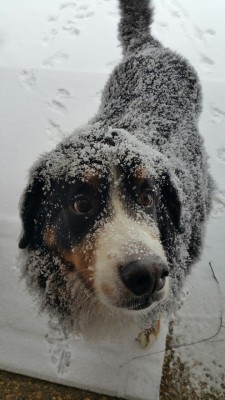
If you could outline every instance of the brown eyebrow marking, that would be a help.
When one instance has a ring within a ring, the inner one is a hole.
[[[151,177],[149,175],[149,171],[148,171],[143,167],[138,167],[134,172],[134,181],[135,183],[140,185],[142,182]]]
[[[96,189],[98,189],[98,188],[100,184],[100,178],[99,176],[93,168],[87,168],[85,172],[82,176],[82,181],[88,183]]]

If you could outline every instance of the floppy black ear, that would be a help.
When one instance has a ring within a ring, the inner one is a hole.
[[[169,175],[165,173],[162,177],[161,182],[161,197],[165,212],[167,212],[170,220],[178,233],[183,233],[184,229],[181,222],[181,209],[182,207],[178,192],[177,190],[171,181]]]
[[[32,240],[34,235],[38,212],[39,212],[41,203],[43,196],[43,181],[38,177],[30,184],[29,184],[25,191],[21,201],[21,215],[23,230],[19,242],[19,248],[24,249],[30,244]]]

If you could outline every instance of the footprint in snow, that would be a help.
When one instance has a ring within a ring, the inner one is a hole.
[[[46,58],[42,63],[43,66],[46,67],[54,67],[56,63],[60,63],[68,60],[69,56],[68,54],[60,52],[58,52],[51,56]]]
[[[21,84],[27,89],[33,89],[35,86],[36,82],[36,78],[35,73],[33,69],[25,69],[20,72],[19,77]]]
[[[216,124],[221,125],[225,124],[225,112],[219,108],[213,105],[210,107],[211,115],[210,121]]]
[[[65,114],[66,113],[68,112],[67,106],[63,103],[67,100],[71,98],[72,98],[72,96],[69,90],[65,88],[61,87],[62,88],[58,88],[54,98],[47,102],[48,107],[49,107],[54,111],[60,112]]]
[[[60,101],[57,99],[55,98],[53,99],[49,102],[47,102],[48,107],[53,111],[59,112],[64,114],[68,111],[66,106]]]
[[[71,354],[69,346],[69,337],[68,333],[63,330],[63,329],[59,327],[58,323],[55,321],[49,321],[48,326],[49,326],[49,330],[45,337],[47,343],[50,360],[51,365],[55,368],[58,374],[61,375],[65,374],[68,370],[70,365]]]
[[[75,36],[80,34],[80,30],[78,29],[76,25],[76,21],[72,20],[67,20],[62,26],[62,28],[61,26],[62,31],[66,32],[71,35]]]
[[[211,28],[207,28],[205,31],[205,33],[211,36],[217,35],[216,34],[215,30]]]
[[[72,97],[70,91],[68,89],[64,88],[59,88],[57,91],[56,95],[58,98],[62,98],[67,99]]]
[[[56,13],[55,15],[51,14],[49,16],[48,14],[47,21],[47,22],[51,23],[57,21],[58,17],[58,16]]]
[[[55,38],[58,33],[58,21],[59,15],[57,14],[49,14],[47,17],[47,24],[48,22],[47,28],[47,32],[43,38],[42,41],[44,45],[50,44],[48,43]],[[56,25],[54,24],[57,23]]]
[[[96,14],[92,11],[89,11],[84,13],[78,12],[78,13],[73,16],[78,19],[82,19],[89,18],[95,15]]]
[[[65,2],[67,3],[63,3],[59,6],[59,10],[64,10],[69,8],[72,9],[70,8],[75,8],[77,7],[77,3],[75,2]]]
[[[225,163],[225,148],[223,147],[217,150],[217,157],[219,161],[219,162],[224,163]]]
[[[212,68],[215,64],[215,62],[212,58],[208,56],[212,38],[215,34],[214,30],[210,28],[206,29],[203,29],[192,21],[191,17],[186,10],[180,0],[172,0],[172,2],[168,5],[164,0],[164,7],[166,7],[171,15],[178,20],[178,18],[181,22],[181,27],[185,35],[195,49],[196,54],[198,57],[203,68],[207,74],[212,74]]]
[[[60,125],[52,119],[48,119],[48,125],[46,131],[48,142],[51,148],[52,148],[55,146],[68,135],[66,132],[64,132]]]
[[[181,3],[177,0],[173,0],[172,2],[174,6],[178,8],[181,16],[187,18],[189,17],[188,13]]]
[[[207,56],[207,55],[200,53],[200,61],[208,65],[212,65],[211,66],[215,64],[214,60]]]
[[[214,197],[213,206],[211,214],[211,217],[215,219],[221,217],[222,214],[225,213],[225,191],[218,191],[215,195]]]

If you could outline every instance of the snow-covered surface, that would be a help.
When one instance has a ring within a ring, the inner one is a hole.
[[[109,346],[104,342],[84,342],[81,338],[69,339],[56,327],[48,325],[45,317],[38,316],[31,299],[25,292],[23,283],[19,283],[16,273],[17,238],[19,234],[18,201],[26,182],[28,169],[40,154],[51,149],[62,138],[93,116],[99,103],[101,90],[112,68],[120,58],[120,49],[116,41],[118,13],[116,0],[39,1],[21,0],[19,6],[16,0],[4,0],[0,6],[1,23],[0,34],[1,60],[0,67],[1,91],[0,95],[1,145],[1,210],[0,214],[1,260],[0,298],[2,306],[0,312],[0,367],[60,382],[127,397],[149,399],[150,387],[152,399],[156,399],[159,388],[163,353],[133,361],[123,367],[119,367],[136,356],[163,350],[166,331],[166,323],[159,341],[149,351],[139,350],[133,339],[136,334],[135,329],[127,336],[117,339]],[[177,339],[181,345],[212,337],[220,325],[220,315],[224,315],[225,281],[224,251],[225,197],[225,106],[225,84],[223,50],[225,36],[223,22],[225,6],[221,0],[184,0],[161,0],[156,3],[154,34],[164,43],[187,57],[197,69],[203,85],[204,104],[200,127],[210,158],[211,171],[218,185],[212,216],[207,230],[205,250],[202,258],[186,285],[189,294],[179,314],[179,322],[176,328]],[[202,343],[179,348],[178,353],[181,359],[191,367],[193,384],[205,380],[220,387],[224,378],[225,358],[225,330],[222,326],[219,335]],[[210,261],[220,285],[220,292],[209,268]]]

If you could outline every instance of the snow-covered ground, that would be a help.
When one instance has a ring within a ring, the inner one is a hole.
[[[0,4],[0,78],[1,82],[0,101],[0,119],[1,123],[0,146],[1,157],[0,162],[1,207],[0,212],[0,266],[1,270],[0,289],[0,367],[66,383],[124,396],[148,399],[149,382],[157,382],[154,387],[157,392],[161,374],[162,355],[134,361],[119,369],[121,364],[140,354],[139,350],[121,342],[109,348],[104,344],[86,345],[81,340],[68,338],[54,326],[48,326],[46,317],[37,315],[31,298],[24,291],[23,283],[19,283],[16,273],[17,240],[19,233],[18,202],[26,182],[28,170],[39,154],[52,148],[61,139],[94,114],[99,104],[101,91],[110,72],[122,55],[117,38],[118,9],[116,0],[3,0]],[[184,363],[191,367],[193,385],[201,381],[220,389],[224,382],[225,356],[225,315],[224,311],[225,289],[225,232],[225,89],[224,54],[225,32],[224,24],[225,4],[223,0],[155,0],[155,21],[152,31],[164,44],[176,50],[188,58],[196,68],[202,81],[204,97],[204,109],[200,123],[200,127],[210,158],[211,171],[218,185],[211,219],[207,228],[205,249],[201,260],[187,281],[186,290],[189,294],[183,307],[178,314],[178,321],[175,327],[175,344],[183,344],[176,352]],[[162,335],[161,340],[151,352],[163,349],[165,331]],[[219,283],[219,288],[210,268],[210,262]],[[209,338],[200,343],[182,346]],[[151,365],[157,365],[153,372],[158,376],[153,375]],[[103,380],[101,371],[106,371]]]

